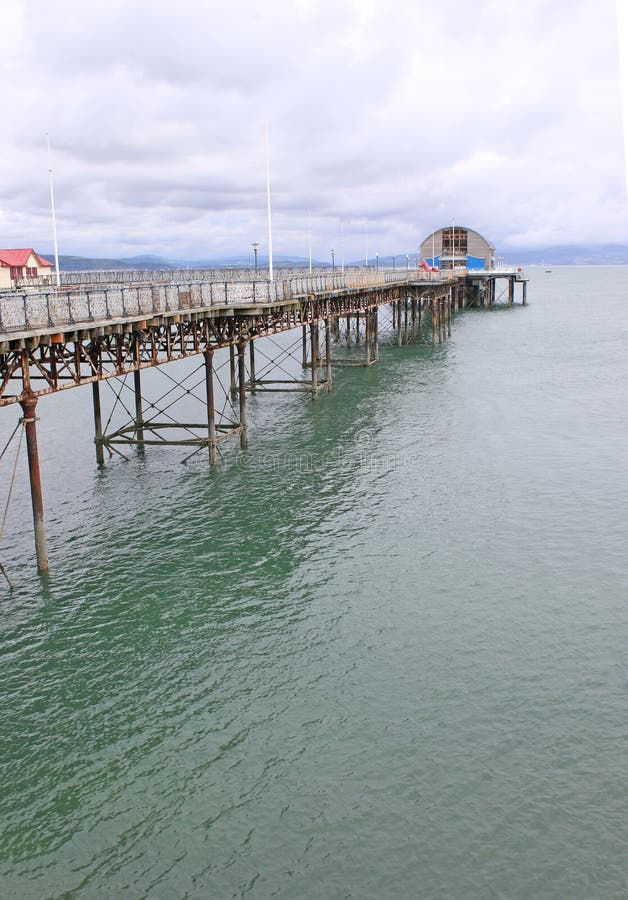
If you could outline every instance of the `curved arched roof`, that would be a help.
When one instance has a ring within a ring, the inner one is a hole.
[[[453,227],[456,229],[460,228],[462,230],[474,234],[487,244],[487,245],[491,250],[495,250],[495,246],[486,238],[478,232],[462,224],[454,223]],[[421,243],[421,245],[425,244],[429,240],[447,229],[451,229],[452,225],[446,225],[430,233]]]

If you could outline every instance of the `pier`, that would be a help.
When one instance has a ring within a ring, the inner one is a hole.
[[[527,281],[521,269],[413,271],[375,271],[369,268],[329,273],[279,272],[273,281],[231,272],[229,279],[215,271],[140,273],[86,275],[57,287],[16,291],[0,296],[0,409],[18,405],[23,414],[8,443],[23,429],[27,451],[38,572],[45,573],[49,568],[44,521],[44,500],[39,468],[36,421],[40,397],[74,388],[91,386],[96,464],[105,465],[105,454],[121,453],[121,447],[175,445],[186,448],[186,459],[205,450],[210,466],[217,464],[222,443],[234,439],[242,449],[248,447],[247,394],[284,391],[300,392],[314,400],[332,390],[334,366],[370,366],[378,362],[380,339],[385,332],[398,347],[420,339],[437,346],[451,336],[452,318],[464,308],[503,305],[526,304]],[[141,371],[196,356],[203,366],[204,421],[178,421],[169,403],[147,409],[142,394]],[[110,430],[104,417],[100,386],[111,379],[124,384],[128,375],[133,378],[132,401],[127,424]],[[255,344],[289,330],[297,334],[295,346],[283,353],[299,353],[301,377],[286,376],[280,358],[266,356],[260,366]],[[218,367],[215,354],[223,350],[228,354]]]

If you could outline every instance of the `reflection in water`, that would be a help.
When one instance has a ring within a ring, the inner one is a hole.
[[[623,776],[625,587],[623,451],[625,444],[625,275],[622,269],[563,270],[532,283],[529,309],[466,313],[455,323],[450,344],[384,349],[377,367],[337,371],[333,394],[314,403],[286,394],[250,399],[250,449],[226,454],[219,472],[210,472],[202,456],[182,467],[178,450],[149,451],[95,470],[88,403],[78,390],[42,401],[40,431],[52,573],[47,583],[33,576],[28,497],[21,479],[2,558],[20,582],[13,594],[2,592],[2,774],[0,875],[4,896],[317,897],[500,896],[612,897],[621,894],[626,827],[617,781]],[[595,283],[602,299],[592,308],[588,298]]]

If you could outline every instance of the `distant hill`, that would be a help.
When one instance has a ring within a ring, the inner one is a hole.
[[[599,245],[576,245],[550,246],[536,249],[522,248],[496,249],[497,256],[507,264],[518,265],[628,265],[628,245],[616,244]],[[214,268],[253,268],[251,255],[227,256],[185,260],[166,258],[151,254],[115,259],[60,255],[59,262],[61,271],[155,269]],[[416,264],[417,253],[379,256],[377,261],[380,266],[389,268],[394,266],[401,271],[408,264],[412,267]],[[275,267],[308,267],[308,259],[297,256],[276,256],[273,261]],[[331,266],[331,260],[313,260],[313,266]],[[364,264],[364,260],[346,260],[346,266],[359,266]],[[267,258],[260,255],[258,259],[259,268],[265,268],[268,264]],[[52,261],[55,254],[43,253],[44,257]],[[376,256],[369,259],[370,266],[376,265]],[[336,255],[336,269],[340,269],[340,261]]]
[[[536,265],[550,264],[555,265],[628,265],[628,246],[620,244],[601,245],[551,246],[538,249],[510,249],[501,251],[497,249],[497,253],[507,264]]]

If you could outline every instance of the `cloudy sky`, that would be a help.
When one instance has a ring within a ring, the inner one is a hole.
[[[264,143],[265,121],[269,123],[275,253],[307,256],[308,215],[311,211],[314,257],[328,261],[330,247],[339,248],[342,221],[346,260],[363,257],[365,224],[368,220],[370,256],[412,252],[427,233],[454,220],[483,232],[500,248],[591,242],[628,241],[628,227],[615,0],[476,0],[267,0],[266,4],[247,0],[94,0],[88,5],[82,0],[14,0],[2,14],[3,46],[0,67],[4,120],[0,135],[0,246],[35,246],[43,252],[52,248],[45,133],[51,136],[60,253],[111,256],[153,253],[186,259],[248,253],[252,240],[267,248]]]

